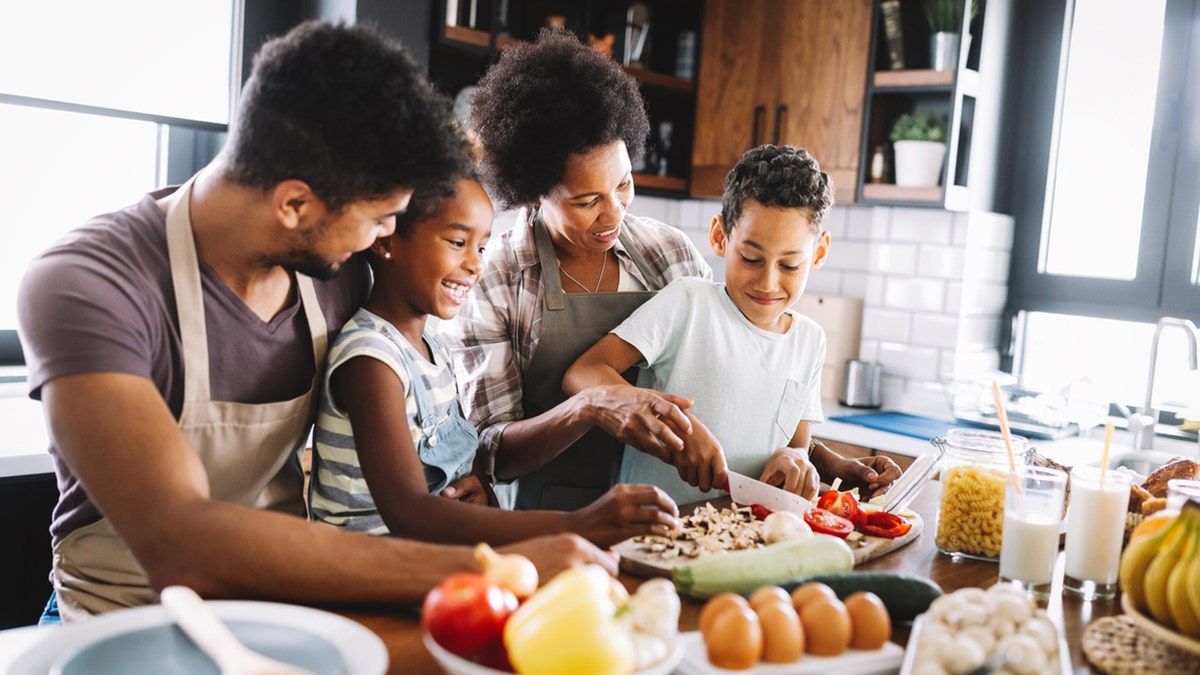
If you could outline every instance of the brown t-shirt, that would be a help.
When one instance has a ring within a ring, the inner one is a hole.
[[[40,400],[41,386],[56,377],[93,372],[120,372],[151,379],[178,419],[183,399],[183,366],[177,314],[167,250],[164,214],[155,201],[177,189],[173,187],[149,194],[133,206],[97,217],[72,232],[33,261],[23,277],[18,297],[19,332],[28,367],[30,397]],[[299,299],[265,323],[202,262],[201,273],[209,347],[211,394],[214,400],[247,403],[285,401],[305,393],[315,373],[310,334]],[[331,341],[368,296],[370,275],[364,261],[355,256],[335,280],[314,283]],[[51,439],[49,450],[57,472],[60,495],[50,530],[55,544],[68,533],[101,517]]]

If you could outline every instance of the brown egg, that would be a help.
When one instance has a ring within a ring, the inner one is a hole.
[[[806,649],[807,653],[820,656],[837,656],[844,652],[851,642],[852,626],[849,614],[844,604],[838,600],[816,599],[806,603],[799,613],[805,635]]]
[[[878,650],[891,638],[891,624],[886,606],[878,596],[870,592],[863,591],[855,593],[847,597],[844,604],[850,616],[852,627],[851,647],[860,650]]]
[[[834,600],[838,600],[836,593],[828,585],[818,582],[810,582],[801,585],[792,591],[791,596],[791,601],[797,612],[801,612],[804,606],[814,599]]]
[[[749,597],[749,606],[757,610],[762,604],[770,602],[780,602],[792,606],[790,595],[780,587],[772,585],[766,585],[755,590]]]
[[[762,660],[769,663],[792,663],[800,658],[804,650],[804,636],[799,617],[789,601],[772,601],[768,599],[755,609],[762,627],[763,639],[763,647]]]
[[[707,624],[708,630],[702,633],[709,661],[715,666],[731,670],[747,670],[754,667],[761,657],[763,648],[763,630],[758,617],[751,608],[729,604],[715,613]]]
[[[734,606],[749,609],[749,605],[745,598],[735,593],[729,592],[721,593],[709,599],[701,610],[698,619],[698,627],[701,633],[705,633],[711,619],[725,607]]]

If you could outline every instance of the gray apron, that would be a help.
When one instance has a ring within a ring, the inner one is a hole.
[[[303,477],[299,455],[305,444],[316,402],[317,385],[327,346],[326,324],[310,278],[295,273],[296,283],[311,335],[317,375],[309,391],[292,400],[262,404],[211,401],[207,336],[199,265],[189,214],[192,180],[174,194],[167,215],[166,229],[184,363],[184,400],[179,421],[181,431],[203,463],[213,499],[304,516]],[[54,587],[63,621],[75,621],[105,611],[157,602],[157,592],[150,586],[144,570],[106,518],[69,533],[53,550]]]
[[[565,372],[582,354],[623,321],[656,292],[649,291],[587,293],[566,294],[558,272],[559,265],[548,233],[540,220],[535,219],[533,225],[536,249],[541,267],[544,291],[542,320],[539,340],[523,377],[523,410],[527,419],[540,414],[567,400],[561,386]],[[521,477],[517,483],[515,509],[575,510],[594,502],[618,481],[623,444],[600,428],[593,428],[547,464]],[[628,241],[625,222],[618,237],[648,282],[656,277]],[[633,384],[635,372],[632,368],[624,377]]]

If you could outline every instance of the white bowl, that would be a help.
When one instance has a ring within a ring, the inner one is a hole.
[[[454,654],[441,647],[427,632],[422,631],[422,638],[426,647],[448,675],[512,675],[506,671],[490,668],[468,660]],[[674,652],[661,662],[643,670],[637,671],[632,675],[667,675],[672,672],[682,659],[684,654],[681,646],[677,644]]]

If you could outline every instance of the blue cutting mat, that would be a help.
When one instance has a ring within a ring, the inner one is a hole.
[[[924,417],[898,412],[877,412],[829,417],[828,420],[852,424],[920,439],[930,440],[938,436],[944,436],[949,429],[962,426],[954,422]]]

